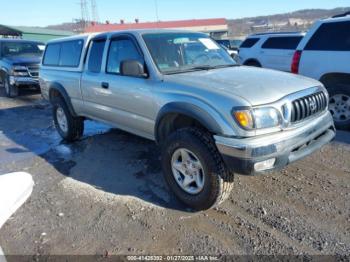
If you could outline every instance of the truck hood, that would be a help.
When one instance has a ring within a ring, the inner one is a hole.
[[[308,88],[319,86],[322,85],[318,81],[304,77],[287,73],[272,70],[250,67],[241,66],[239,67],[235,67],[205,71],[199,71],[188,73],[184,73],[172,75],[165,75],[163,80],[185,86],[189,86],[206,90],[229,96],[238,96],[243,98],[254,106],[264,104],[275,102],[288,95]]]
[[[12,57],[5,57],[4,60],[6,62],[9,64],[16,65],[23,65],[23,66],[27,65],[40,64],[41,60],[41,57],[29,56],[14,56]]]

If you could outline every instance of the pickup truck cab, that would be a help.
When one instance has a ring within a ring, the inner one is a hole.
[[[234,174],[255,175],[277,170],[314,152],[332,140],[336,136],[333,121],[328,109],[328,93],[319,81],[280,72],[237,65],[227,52],[205,34],[185,31],[151,30],[139,30],[105,33],[89,36],[79,36],[48,42],[40,71],[40,83],[43,96],[52,103],[54,121],[59,134],[67,141],[78,140],[83,134],[85,119],[94,119],[154,141],[161,147],[163,174],[170,188],[181,201],[197,210],[207,209],[219,204],[228,197],[233,186]]]
[[[45,44],[40,42],[31,41],[15,39],[0,39],[0,83],[5,88],[5,92],[8,97],[14,97],[18,96],[19,87],[32,86],[39,88],[39,68],[43,51],[45,47]]]

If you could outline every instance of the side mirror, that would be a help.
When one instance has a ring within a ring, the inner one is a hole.
[[[121,67],[120,65],[121,70],[120,71],[122,76],[140,77],[144,77],[144,78],[148,76],[145,70],[145,68],[143,64],[136,60],[126,60],[121,62]]]

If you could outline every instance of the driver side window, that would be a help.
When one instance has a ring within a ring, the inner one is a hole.
[[[107,70],[106,68],[107,73],[116,74],[120,74],[120,66],[122,61],[129,60],[136,60],[142,63],[143,63],[143,59],[137,48],[132,40],[127,38],[124,38],[120,39],[116,39],[111,41],[108,54],[107,66]]]

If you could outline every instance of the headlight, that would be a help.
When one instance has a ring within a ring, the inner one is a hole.
[[[252,130],[257,129],[261,129],[277,127],[281,125],[282,120],[280,112],[276,109],[272,107],[265,107],[263,108],[248,109],[240,110],[234,110],[233,113],[234,118],[239,125],[245,129]]]
[[[15,66],[12,70],[12,72],[11,72],[13,76],[20,76],[25,77],[29,75],[27,67],[23,66]]]

